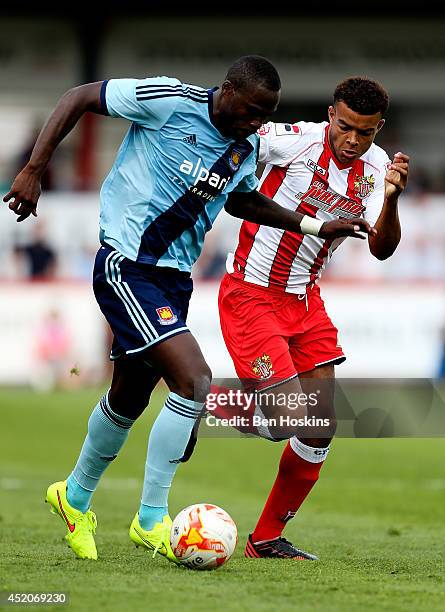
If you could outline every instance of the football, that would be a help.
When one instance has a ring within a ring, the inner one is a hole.
[[[233,520],[227,512],[218,506],[207,503],[199,503],[187,507],[178,513],[172,524],[170,539],[173,552],[181,564],[191,569],[202,570],[211,570],[222,566],[233,555],[237,542],[237,528]]]

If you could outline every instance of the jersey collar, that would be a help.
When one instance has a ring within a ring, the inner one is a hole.
[[[219,87],[214,87],[212,88],[207,90],[208,96],[208,110],[209,118],[212,124],[216,128],[215,123],[214,125],[213,108],[213,93],[219,89]]]

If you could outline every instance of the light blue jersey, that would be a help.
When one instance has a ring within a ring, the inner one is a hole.
[[[205,233],[210,230],[215,219],[232,191],[250,192],[256,189],[258,182],[255,176],[258,142],[256,133],[240,143],[224,137],[212,123],[212,90],[184,84],[174,78],[158,77],[143,79],[115,79],[104,82],[102,89],[102,102],[111,116],[127,118],[132,124],[120,148],[115,162],[101,189],[101,205],[100,218],[101,240],[132,261],[169,267],[189,272],[202,250]]]

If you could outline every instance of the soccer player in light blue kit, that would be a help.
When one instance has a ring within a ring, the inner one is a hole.
[[[106,467],[116,458],[135,420],[142,414],[158,381],[163,377],[170,392],[150,432],[141,504],[130,527],[130,540],[175,562],[169,541],[171,521],[168,512],[168,493],[178,464],[187,459],[193,448],[193,428],[202,410],[212,377],[198,345],[185,323],[192,289],[191,268],[201,251],[205,234],[224,205],[228,213],[260,224],[333,238],[371,232],[365,220],[337,220],[323,224],[307,216],[287,210],[256,191],[257,131],[276,109],[280,95],[280,79],[271,62],[259,56],[243,56],[230,67],[222,86],[209,90],[185,84],[174,78],[118,79],[83,85],[69,90],[58,103],[39,136],[29,162],[16,178],[5,200],[21,222],[36,211],[41,177],[56,147],[86,111],[128,119],[131,124],[112,169],[101,188],[100,247],[95,260],[93,286],[96,299],[114,334],[111,354],[114,370],[110,389],[94,408],[88,423],[88,432],[75,467],[66,480],[49,485],[46,500],[67,526],[67,541],[78,557],[97,559],[94,537],[97,521],[90,507],[91,498]]]

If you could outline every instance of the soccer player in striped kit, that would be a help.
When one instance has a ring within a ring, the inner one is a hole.
[[[320,231],[309,217],[288,211],[255,190],[258,182],[255,174],[259,136],[255,133],[277,108],[281,87],[278,72],[268,60],[259,56],[243,56],[231,66],[222,85],[208,90],[168,77],[116,79],[74,87],[62,97],[39,135],[28,164],[18,175],[4,200],[21,221],[36,213],[41,177],[56,147],[86,111],[127,119],[131,123],[111,171],[103,183],[100,196],[100,247],[94,264],[93,289],[98,303],[114,334],[111,358],[115,366],[110,389],[95,406],[88,423],[88,432],[78,459],[68,478],[49,485],[46,500],[67,526],[67,542],[79,558],[97,559],[95,540],[96,516],[90,508],[91,498],[106,467],[116,458],[135,420],[142,414],[158,381],[163,378],[171,391],[150,432],[141,504],[129,529],[132,542],[176,562],[169,541],[171,521],[168,510],[168,495],[178,464],[187,459],[187,447],[210,386],[211,372],[185,321],[192,289],[191,268],[201,252],[204,236],[226,203],[238,215],[251,221],[303,232]],[[364,220],[326,222],[320,232],[326,237],[355,236],[372,231]]]
[[[294,516],[317,480],[335,430],[335,416],[333,404],[335,365],[343,362],[345,357],[337,338],[337,330],[327,315],[317,282],[322,270],[344,238],[329,238],[269,227],[245,220],[241,227],[237,249],[227,262],[228,272],[220,283],[219,306],[222,332],[239,377],[245,384],[265,393],[282,394],[314,393],[319,386],[323,392],[311,414],[329,420],[327,428],[293,430],[276,426],[277,409],[255,407],[274,425],[257,433],[271,439],[290,438],[281,458],[277,477],[255,530],[249,536],[245,551],[247,557],[274,557],[312,559],[316,557],[298,549],[281,536],[287,521]],[[370,252],[381,261],[390,257],[398,245],[401,233],[398,215],[398,199],[407,184],[409,157],[399,152],[390,160],[384,150],[374,144],[374,138],[382,127],[389,102],[388,94],[380,84],[366,78],[352,77],[338,84],[328,111],[329,122],[316,123],[298,122],[293,124],[267,123],[260,130],[260,162],[265,164],[259,190],[290,211],[305,214],[318,223],[363,216],[375,230],[368,234]]]

